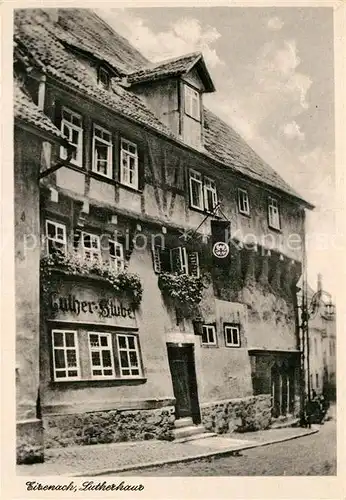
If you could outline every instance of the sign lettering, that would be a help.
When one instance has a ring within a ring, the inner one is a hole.
[[[66,313],[71,313],[78,316],[82,313],[93,314],[97,314],[104,318],[120,317],[124,318],[135,319],[135,313],[133,309],[134,308],[126,307],[120,302],[115,301],[111,299],[102,299],[96,302],[88,300],[78,300],[74,295],[60,296],[52,293],[51,298],[51,305],[52,311],[56,312],[60,311]]]

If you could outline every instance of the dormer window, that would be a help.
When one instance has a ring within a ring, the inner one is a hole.
[[[100,66],[98,73],[98,82],[99,86],[105,89],[105,90],[109,90],[110,84],[110,75],[108,71],[105,68],[101,67]]]
[[[185,113],[189,116],[196,120],[201,121],[200,110],[200,95],[198,91],[189,86],[185,84],[184,87],[184,95]]]

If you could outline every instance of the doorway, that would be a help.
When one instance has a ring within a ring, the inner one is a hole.
[[[168,353],[168,357],[172,380],[174,396],[176,400],[175,409],[176,419],[188,417],[192,417],[193,422],[197,424],[201,422],[198,398],[193,345],[186,344],[181,346],[176,344],[167,344]]]
[[[278,418],[280,416],[285,416],[290,414],[293,412],[294,400],[294,371],[289,367],[284,364],[279,365],[275,363],[271,371],[272,407],[272,413],[274,418]]]

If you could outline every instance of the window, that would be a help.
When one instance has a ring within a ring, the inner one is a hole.
[[[94,125],[93,142],[93,158],[92,167],[93,171],[110,178],[112,178],[112,137],[110,132],[100,126]]]
[[[200,96],[199,92],[198,92],[189,86],[185,85],[184,84],[185,94],[185,113],[191,117],[199,121],[201,120],[200,111]]]
[[[200,210],[204,210],[210,213],[214,211],[218,203],[217,191],[215,181],[208,177],[203,178],[202,174],[196,171],[191,169],[189,172],[189,180],[190,202],[191,207]]]
[[[61,131],[62,133],[74,147],[74,150],[72,155],[71,162],[78,166],[82,166],[83,149],[83,139],[82,116],[74,112],[69,109],[64,107],[62,110]],[[67,151],[65,147],[61,147],[60,151],[60,155],[62,159],[67,159]]]
[[[193,251],[189,251],[184,247],[176,247],[171,249],[163,248],[159,246],[154,246],[152,247],[154,271],[157,273],[167,272],[169,273],[188,274],[191,276],[200,277],[199,258],[198,252]]]
[[[61,251],[65,253],[66,251],[66,228],[64,224],[59,223],[48,220],[46,220],[46,230],[47,246],[47,250],[49,255],[53,255],[57,251]]]
[[[111,240],[109,240],[109,254],[111,267],[117,272],[123,271],[124,267],[124,257],[123,246],[121,243]]]
[[[205,176],[204,181],[204,206],[206,211],[209,212],[213,212],[215,209],[217,205],[217,194],[215,182],[211,179]]]
[[[318,390],[319,386],[319,374],[317,373],[315,374],[316,382],[316,387]]]
[[[109,89],[110,85],[110,76],[108,72],[105,68],[101,67],[99,68],[98,77],[98,83],[100,86],[101,87],[107,90]]]
[[[120,377],[137,377],[141,375],[139,359],[138,344],[137,337],[133,335],[117,334],[117,341],[119,357],[120,371]]]
[[[214,325],[203,325],[202,328],[202,345],[206,345],[215,346],[217,345],[216,340],[216,329]]]
[[[89,332],[89,350],[90,354],[91,370],[92,378],[96,379],[114,377],[113,354],[111,338],[111,333],[103,333]]]
[[[120,164],[120,182],[123,184],[138,190],[138,154],[137,145],[131,142],[121,138]]]
[[[269,226],[275,229],[280,229],[280,224],[279,207],[278,202],[275,198],[269,197],[268,200],[268,216]]]
[[[54,381],[73,380],[80,378],[80,372],[78,354],[78,349],[76,335],[76,331],[58,330],[52,330],[53,365]]]
[[[250,214],[250,209],[249,204],[248,193],[246,190],[239,188],[238,191],[238,204],[239,212],[243,214],[248,215]]]
[[[92,260],[94,259],[101,260],[101,253],[100,240],[99,236],[83,232],[82,235],[82,243],[83,257],[88,260]]]
[[[189,179],[190,187],[190,202],[192,207],[202,210],[204,209],[203,198],[203,190],[202,175],[196,171],[190,170],[190,175]]]
[[[225,343],[226,347],[240,347],[240,339],[239,326],[237,325],[225,325],[224,327],[225,339]]]

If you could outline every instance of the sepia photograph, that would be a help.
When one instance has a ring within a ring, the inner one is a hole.
[[[139,493],[146,477],[241,476],[337,476],[336,268],[330,253],[343,245],[336,222],[334,13],[333,6],[193,6],[119,7],[112,2],[95,7],[17,8],[13,10],[13,148],[15,312],[16,475],[27,476],[26,491],[61,490],[76,492],[126,491]],[[64,488],[44,480],[49,476],[64,477]]]

